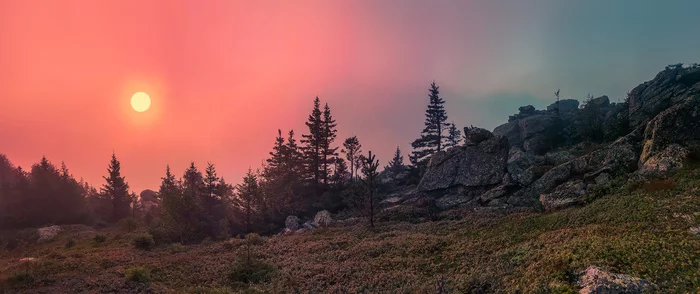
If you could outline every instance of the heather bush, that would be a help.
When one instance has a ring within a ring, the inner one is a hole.
[[[150,272],[147,268],[140,266],[135,266],[128,269],[127,268],[126,276],[126,280],[129,281],[140,283],[148,283],[150,280]]]
[[[135,248],[143,250],[149,250],[155,247],[155,242],[153,238],[150,234],[146,233],[142,233],[137,235],[132,239],[132,243]]]

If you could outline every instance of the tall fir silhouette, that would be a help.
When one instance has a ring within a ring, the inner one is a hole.
[[[333,118],[327,102],[324,107],[322,123],[321,152],[322,156],[321,161],[323,169],[323,181],[324,185],[328,184],[329,171],[328,167],[335,164],[338,155],[337,151],[338,147],[333,147],[333,143],[337,137],[336,122]]]
[[[116,157],[116,156],[113,152],[108,169],[108,176],[103,177],[106,181],[101,190],[112,202],[112,220],[117,221],[130,215],[130,203],[131,201],[129,191],[129,186],[124,177],[121,176],[121,168],[120,163]]]
[[[321,161],[321,154],[324,128],[322,118],[322,112],[320,108],[320,100],[317,95],[314,101],[314,106],[306,124],[310,133],[306,134],[303,133],[301,142],[304,146],[303,151],[306,162],[307,177],[311,180],[313,184],[315,197],[319,196],[320,183],[322,170]]]
[[[412,143],[413,151],[410,157],[411,162],[415,165],[427,158],[429,156],[444,149],[445,143],[447,136],[442,133],[449,128],[450,124],[446,122],[448,118],[444,106],[445,101],[439,96],[439,88],[433,80],[430,87],[429,102],[426,112],[425,128],[421,131],[421,136]]]

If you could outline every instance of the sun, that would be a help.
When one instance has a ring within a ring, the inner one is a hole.
[[[134,110],[138,112],[143,112],[149,109],[151,102],[149,95],[144,92],[138,92],[134,94],[133,94],[131,98],[131,105]]]

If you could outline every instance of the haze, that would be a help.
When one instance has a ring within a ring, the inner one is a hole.
[[[657,1],[437,1],[195,1],[5,1],[0,1],[0,148],[17,165],[27,167],[45,155],[53,162],[65,161],[73,174],[99,186],[113,150],[121,160],[123,173],[133,190],[156,189],[168,163],[179,175],[192,160],[202,167],[210,160],[228,181],[237,183],[249,167],[258,168],[272,146],[278,128],[306,132],[303,124],[317,95],[330,105],[338,122],[339,140],[354,134],[386,164],[397,144],[407,152],[422,128],[429,84],[435,79],[448,103],[448,115],[458,126],[473,125],[491,129],[521,105],[532,104],[540,108],[553,102],[553,92],[561,87],[562,96],[583,99],[587,94],[608,95],[615,102],[641,81],[647,80],[667,64],[699,61],[700,1],[668,1],[661,7],[651,5]],[[150,94],[153,103],[148,111],[138,114],[128,105],[132,94],[141,90]]]

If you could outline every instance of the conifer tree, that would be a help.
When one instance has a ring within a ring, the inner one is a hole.
[[[113,153],[108,169],[108,176],[103,177],[106,181],[101,190],[112,202],[112,220],[117,221],[130,215],[130,200],[129,187],[125,180],[125,178],[121,176],[120,167],[120,163],[116,157],[117,156]]]
[[[454,122],[451,122],[449,126],[447,140],[445,147],[447,148],[459,145],[461,143],[462,139],[462,133],[456,126]]]
[[[185,235],[187,232],[187,228],[191,227],[188,222],[183,195],[180,186],[180,184],[172,173],[169,164],[166,168],[166,174],[161,183],[158,194],[162,202],[163,221],[167,229],[183,243],[185,242]]]
[[[370,227],[374,227],[374,215],[376,203],[375,194],[377,183],[378,174],[377,169],[379,166],[379,161],[375,159],[376,155],[375,157],[370,150],[368,156],[364,158],[364,162],[362,170],[364,177],[363,181],[365,185],[367,192],[367,199],[369,210]]]
[[[442,133],[450,126],[446,122],[448,117],[444,107],[445,102],[439,95],[439,88],[434,81],[431,85],[429,99],[429,103],[427,107],[426,114],[425,127],[421,133],[421,137],[415,140],[412,144],[414,150],[410,156],[411,162],[415,165],[429,156],[444,149],[444,142],[447,137]]]
[[[362,147],[357,137],[353,136],[346,139],[343,144],[344,149],[341,150],[341,152],[346,154],[346,158],[350,164],[350,168],[351,178],[352,179],[356,178],[357,173],[358,168],[359,170],[358,159],[362,151],[361,148]]]
[[[321,164],[321,154],[324,129],[322,117],[322,113],[320,107],[320,100],[317,96],[314,101],[314,106],[312,112],[309,116],[308,121],[305,123],[309,130],[309,134],[303,134],[301,142],[305,145],[303,149],[306,162],[305,166],[307,167],[307,178],[313,182],[315,198],[318,198],[319,194],[319,186],[323,170]]]
[[[285,147],[285,161],[288,166],[288,170],[292,179],[298,180],[301,175],[303,171],[303,155],[300,151],[300,149],[294,137],[294,130],[289,130],[287,141]]]
[[[403,162],[403,155],[402,155],[399,147],[397,146],[394,156],[387,166],[384,169],[391,172],[395,175],[400,173],[404,171],[405,170],[405,166]]]
[[[246,175],[243,179],[243,182],[237,186],[237,191],[238,191],[235,203],[236,204],[243,209],[244,217],[244,222],[246,233],[251,233],[252,218],[254,211],[255,200],[259,199],[260,190],[259,192],[258,180],[255,174],[249,169]]]
[[[322,133],[321,148],[323,172],[323,181],[324,185],[328,184],[329,171],[328,167],[335,164],[337,155],[337,151],[338,147],[332,147],[333,142],[337,136],[336,133],[337,132],[336,127],[337,125],[335,119],[332,117],[330,109],[327,102],[324,107],[322,122]]]
[[[337,157],[334,166],[332,178],[332,184],[336,189],[341,190],[346,182],[348,172],[347,165],[344,159]]]

